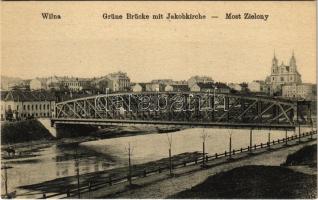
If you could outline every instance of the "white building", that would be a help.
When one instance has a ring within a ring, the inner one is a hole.
[[[141,92],[146,91],[146,84],[144,83],[137,83],[133,85],[132,86],[131,88],[133,92]]]
[[[214,82],[212,78],[207,76],[192,76],[187,82],[189,87],[191,88],[194,84],[199,83],[212,83]]]
[[[14,91],[1,92],[1,120],[17,120],[24,119],[32,117],[54,117],[55,109],[55,97],[51,93],[43,91],[30,91],[12,90]]]
[[[267,85],[266,86],[265,81],[257,80],[255,80],[249,83],[248,84],[248,89],[252,92],[262,92],[266,93],[268,92]]]
[[[184,85],[179,84],[175,85],[174,84],[170,85],[166,85],[164,89],[164,91],[170,92],[168,91],[179,92],[185,92],[190,91],[190,89],[187,84],[182,84]]]
[[[45,90],[47,89],[46,80],[38,78],[34,78],[36,79],[32,79],[30,82],[30,90]]]
[[[127,73],[121,72],[119,70],[119,72],[108,74],[106,77],[112,81],[112,91],[116,92],[119,91],[129,91],[130,89],[131,84],[130,83],[130,79],[127,75]]]
[[[302,83],[304,84],[287,84],[282,86],[282,95],[283,97],[292,98],[299,98],[308,100],[312,100],[316,98],[316,85],[307,83]]]
[[[156,83],[145,83],[146,91],[151,92],[159,92],[164,91],[165,84],[164,86],[164,84]]]
[[[229,83],[228,86],[232,89],[237,91],[241,91],[242,90],[242,86],[240,84],[236,83]]]

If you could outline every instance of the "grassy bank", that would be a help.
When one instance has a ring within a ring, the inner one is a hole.
[[[180,192],[170,198],[264,198],[272,198],[276,199],[285,198],[317,198],[317,192],[317,144],[312,144],[314,145],[306,146],[287,156],[286,162],[281,165],[285,167],[275,166],[249,166],[239,167],[229,171],[220,173],[209,177],[202,183],[190,189]],[[316,173],[308,174],[302,173],[302,170],[296,171],[288,166],[298,166],[303,167],[310,166]]]
[[[227,172],[223,172],[210,177],[202,183],[192,188],[179,193],[170,198],[315,198],[317,195],[317,176],[309,175],[297,172],[290,169],[276,166],[245,166],[243,167],[236,168]]]
[[[303,148],[292,154],[287,156],[286,162],[284,165],[290,166],[295,165],[308,165],[314,167],[316,167],[317,163],[317,146],[315,143],[314,145],[306,146]]]
[[[44,139],[52,139],[53,137],[49,132],[40,122],[35,119],[33,120],[29,120],[14,122],[3,122],[1,125],[1,144],[8,144],[21,142],[25,142]]]

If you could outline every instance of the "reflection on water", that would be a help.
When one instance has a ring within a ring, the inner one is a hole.
[[[62,177],[71,176],[76,174],[75,162],[74,157],[76,147],[79,160],[79,166],[81,174],[109,169],[127,165],[127,153],[126,149],[129,142],[133,148],[133,154],[132,159],[134,164],[142,163],[157,160],[168,156],[168,141],[167,134],[155,134],[141,135],[99,140],[81,143],[82,144],[54,145],[48,146],[37,152],[38,156],[34,157],[20,159],[6,160],[5,162],[14,168],[8,170],[9,184],[8,183],[9,191],[17,190],[17,194],[24,195],[19,197],[31,198],[36,196],[24,196],[30,192],[35,192],[19,189],[18,186],[34,184]],[[219,153],[228,150],[229,138],[229,134],[232,134],[232,149],[238,149],[249,145],[249,130],[243,129],[204,129],[208,136],[206,140],[206,152],[210,154]],[[176,155],[181,153],[198,151],[202,150],[202,129],[196,128],[192,129],[188,129],[168,134],[172,134],[172,154]],[[253,130],[253,144],[265,143],[268,139],[268,131],[264,130]],[[285,131],[271,131],[271,140],[285,137]],[[295,132],[288,132],[289,137]],[[2,181],[2,191],[4,191],[4,185]]]

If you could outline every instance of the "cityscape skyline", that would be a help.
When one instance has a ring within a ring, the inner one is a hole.
[[[127,74],[133,82],[149,82],[153,80],[162,79],[171,79],[176,81],[187,80],[191,77],[194,76],[207,76],[211,77],[214,81],[218,81],[222,82],[231,83],[250,82],[256,80],[265,80],[265,78],[269,75],[271,70],[270,67],[269,65],[268,74],[263,74],[263,78],[256,78],[251,80],[235,81],[229,81],[219,80],[215,79],[213,75],[201,73],[193,74],[188,77],[181,78],[177,79],[172,76],[167,77],[159,76],[142,81],[138,80],[138,78],[132,76],[126,71],[119,69],[118,70],[114,69],[116,71],[105,71],[105,74],[101,74],[94,76],[76,76],[76,74],[64,74],[66,73],[60,74],[49,74],[45,76],[39,76],[27,78],[25,78],[18,76],[14,76],[6,75],[5,73],[1,73],[2,77],[3,76],[18,78],[25,80],[28,79],[42,78],[46,78],[54,76],[62,76],[84,78],[92,78],[96,77],[96,78],[100,77],[105,76],[108,74],[121,71],[122,72],[127,73]],[[289,59],[291,58],[284,60],[278,58],[280,58],[275,49],[273,52],[273,57],[275,56],[278,60],[278,64],[281,65],[282,63],[286,65],[289,65]],[[298,70],[299,70],[301,75],[302,75],[301,71],[302,71],[298,64],[297,56],[294,50],[292,50],[290,55],[295,54],[296,60],[298,66]],[[314,82],[306,81],[305,79],[304,83],[316,83],[316,79]],[[262,76],[261,74],[258,75]]]

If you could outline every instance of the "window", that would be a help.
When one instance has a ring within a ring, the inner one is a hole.
[[[30,110],[30,105],[27,105],[27,109]]]
[[[26,105],[23,105],[23,110],[26,110]]]
[[[49,104],[47,104],[47,109],[49,109]]]
[[[272,79],[273,80],[275,80],[274,76]]]
[[[284,77],[279,78],[282,80],[280,81],[284,81]]]
[[[39,108],[40,111],[42,107],[40,103]]]
[[[17,105],[17,110],[19,110],[19,105]]]
[[[35,110],[39,109],[38,108],[37,104],[36,106],[35,104]]]

